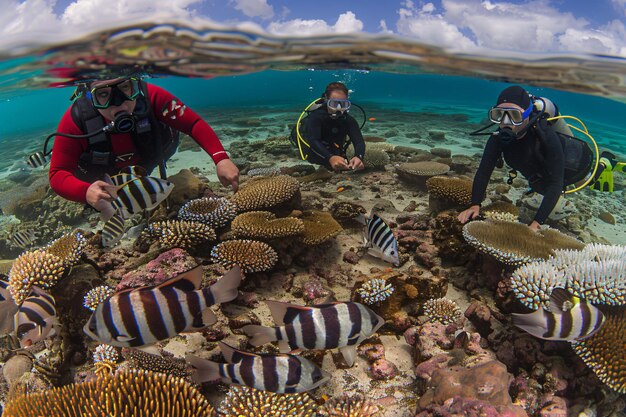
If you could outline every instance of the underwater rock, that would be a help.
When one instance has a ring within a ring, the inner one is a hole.
[[[124,275],[116,288],[116,293],[127,289],[145,286],[152,286],[157,285],[181,273],[189,270],[198,265],[195,259],[182,249],[176,248],[161,254],[156,258],[149,262],[147,264],[129,272]]]
[[[491,322],[492,316],[491,311],[488,306],[480,302],[476,301],[471,304],[467,309],[464,314],[475,327],[482,337],[487,337],[493,330]]]
[[[606,223],[613,225],[617,224],[616,223],[615,217],[610,213],[608,212],[602,211],[598,216],[598,218]]]
[[[375,361],[371,364],[368,370],[368,374],[370,375],[373,380],[387,380],[392,379],[396,377],[398,373],[398,369],[396,365],[392,362],[386,359],[382,358]]]
[[[431,148],[429,152],[435,156],[442,158],[451,158],[451,154],[452,155],[450,150],[445,148]],[[430,131],[429,134],[431,133]],[[445,138],[445,133],[444,136]]]
[[[175,185],[168,199],[170,205],[180,205],[188,200],[201,197],[207,187],[207,185],[200,180],[193,172],[188,169],[182,169],[176,174],[169,177],[167,179]]]
[[[23,375],[28,372],[30,372],[33,366],[33,360],[25,354],[16,354],[6,361],[2,368],[2,372],[3,376],[7,383],[11,386],[12,382],[18,380]]]

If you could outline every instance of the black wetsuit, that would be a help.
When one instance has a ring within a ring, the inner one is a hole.
[[[353,117],[348,114],[332,119],[325,105],[309,113],[306,119],[305,138],[311,146],[311,151],[307,160],[312,163],[330,167],[329,160],[331,156],[339,155],[345,157],[344,146],[347,135],[349,137],[354,147],[356,156],[363,161],[365,150],[365,143],[357,121]]]
[[[492,135],[487,141],[479,167],[474,178],[472,194],[472,205],[479,204],[483,201],[489,180],[498,160],[501,154],[509,166],[518,171],[527,179],[532,190],[543,195],[543,199],[534,218],[539,224],[543,224],[557,203],[564,188],[564,151],[560,140],[551,126],[545,126],[542,130],[544,138],[540,139],[535,128],[530,128],[525,136],[506,145],[502,143],[498,135]]]

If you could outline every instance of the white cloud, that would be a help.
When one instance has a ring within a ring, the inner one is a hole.
[[[382,18],[379,22],[379,27],[381,32],[385,33],[389,33],[389,34],[393,33],[393,31],[388,29],[388,27],[386,21],[383,19]]]
[[[346,33],[362,31],[363,27],[363,22],[359,20],[353,12],[349,11],[339,15],[337,20],[334,25],[329,25],[326,21],[319,19],[308,20],[300,19],[296,19],[285,21],[271,22],[268,27],[268,32],[282,35],[301,36],[320,35],[332,33]]]
[[[60,25],[52,9],[53,4],[45,0],[27,0],[23,1],[15,0],[0,0],[0,9],[2,12],[0,15],[0,34],[6,36],[24,34],[33,34],[51,27],[54,28]]]
[[[259,17],[264,19],[268,19],[274,17],[274,10],[272,6],[268,4],[267,0],[230,0],[229,3],[234,4],[235,9],[239,10],[245,15],[249,17]]]
[[[191,16],[189,7],[194,4],[199,2],[199,0],[134,0],[130,1],[126,0],[76,0],[67,7],[61,17],[64,24],[83,27],[89,24],[101,27],[116,22],[134,21],[158,17],[165,18],[188,18]]]

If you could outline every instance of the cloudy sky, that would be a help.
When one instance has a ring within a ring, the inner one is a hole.
[[[483,48],[529,52],[592,52],[626,57],[626,0],[543,0],[539,1],[497,0],[442,0],[426,1],[404,0],[314,0],[310,1],[262,0],[0,0],[0,47],[21,40],[29,41],[56,40],[114,25],[136,21],[163,21],[174,18],[195,22],[208,21],[265,31],[275,35],[302,36],[335,33],[365,32],[374,34],[390,33],[445,47],[464,50]]]

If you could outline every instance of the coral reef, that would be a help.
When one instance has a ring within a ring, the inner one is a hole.
[[[112,372],[117,364],[119,360],[120,356],[116,348],[110,345],[102,344],[96,347],[94,351],[93,357],[93,361],[96,368],[95,373],[101,376],[104,374],[108,374]]]
[[[76,264],[79,260],[87,244],[87,240],[81,232],[77,231],[77,232],[68,233],[57,239],[52,242],[44,248],[45,251],[60,258],[66,268]]]
[[[273,268],[278,259],[277,253],[267,244],[262,242],[251,240],[231,240],[220,243],[211,250],[211,255],[215,262],[218,263],[226,268],[230,268],[235,265],[239,265],[244,273],[267,271]]]
[[[130,370],[102,376],[94,381],[77,384],[73,384],[50,390],[21,396],[14,399],[7,404],[3,414],[7,417],[29,417],[36,416],[59,417],[75,417],[126,416],[185,417],[213,417],[214,409],[196,389],[182,379],[163,374],[146,371]]]
[[[42,250],[26,251],[16,259],[13,264],[9,273],[9,288],[12,296],[17,304],[21,304],[30,292],[33,285],[39,286],[44,289],[48,289],[56,284],[65,271],[65,262],[57,256]]]
[[[442,163],[431,161],[422,161],[418,162],[409,162],[398,165],[395,169],[400,179],[425,189],[427,179],[431,177],[443,175],[449,172],[450,166]]]
[[[374,278],[367,281],[360,287],[355,292],[359,294],[362,301],[368,305],[380,303],[390,297],[394,293],[394,288],[392,284],[387,282],[383,279]]]
[[[208,242],[216,240],[216,235],[215,230],[208,225],[197,221],[175,220],[167,220],[150,223],[142,233],[142,239],[149,240],[156,239],[159,243],[161,247],[170,249],[175,248],[190,249],[195,248]]]
[[[234,219],[231,225],[231,230],[236,238],[259,240],[268,240],[298,235],[304,232],[304,225],[303,221],[295,217],[277,218],[273,213],[264,211],[253,211],[240,214]]]
[[[307,393],[295,394],[278,394],[254,389],[243,386],[232,385],[230,388],[224,400],[218,408],[218,415],[221,417],[248,417],[271,416],[283,416],[316,417],[318,408],[317,404]]]
[[[83,305],[90,310],[94,311],[99,304],[107,299],[112,296],[115,292],[114,288],[105,285],[94,288],[87,293],[84,298]]]
[[[430,299],[423,305],[423,314],[427,317],[429,321],[436,321],[446,325],[456,322],[462,315],[461,310],[455,302],[446,298]]]
[[[492,256],[504,263],[510,265],[520,265],[525,263],[547,258],[554,253],[554,249],[582,249],[585,244],[553,229],[540,230],[536,232],[530,229],[526,224],[493,220],[488,221],[473,221],[465,225],[463,229],[463,235],[466,241],[480,251]]]
[[[243,184],[236,194],[231,197],[230,202],[236,206],[238,212],[261,210],[274,207],[290,201],[297,196],[299,196],[300,184],[298,180],[286,175],[280,175],[268,177],[256,177]]]
[[[363,160],[365,166],[370,169],[384,169],[385,165],[390,164],[390,158],[386,150],[392,150],[394,145],[382,143],[380,144],[376,144],[369,144],[366,148]],[[354,156],[354,152],[352,147],[348,149],[347,156],[348,160]],[[377,145],[387,145],[385,146],[375,146]]]
[[[466,179],[460,178],[441,176],[433,176],[426,181],[426,185],[430,196],[441,199],[447,200],[459,206],[468,206],[471,202],[472,181]]]
[[[129,365],[133,368],[176,376],[176,377],[185,378],[190,377],[190,373],[187,369],[186,363],[182,360],[178,360],[174,358],[166,352],[163,356],[160,356],[148,353],[141,350],[129,348],[124,348],[122,351],[122,356],[128,361]]]
[[[307,245],[318,245],[331,239],[338,235],[343,229],[332,216],[330,213],[316,210],[304,212],[302,219],[304,226],[304,232],[301,238],[302,242]]]
[[[342,396],[330,399],[322,406],[318,412],[318,416],[323,417],[381,417],[379,407],[369,400],[366,396],[361,394],[350,396],[344,394]]]
[[[214,229],[217,229],[225,226],[234,219],[237,213],[236,207],[226,198],[214,197],[202,197],[204,198],[194,199],[187,202],[181,207],[178,213],[178,217],[182,220],[194,221],[203,223]]]

